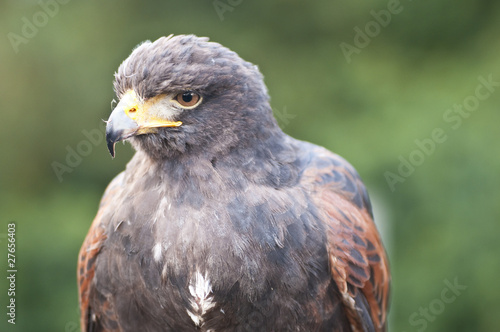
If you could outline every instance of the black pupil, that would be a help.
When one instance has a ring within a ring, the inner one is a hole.
[[[187,93],[183,93],[182,98],[183,101],[187,103],[191,102],[193,100],[193,96],[192,92],[185,92]]]

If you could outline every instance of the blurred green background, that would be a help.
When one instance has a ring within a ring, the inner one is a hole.
[[[97,209],[99,199],[107,183],[122,169],[133,153],[130,146],[118,146],[117,159],[111,160],[98,129],[111,111],[113,73],[140,41],[171,34],[191,33],[207,36],[239,53],[245,59],[259,65],[271,95],[273,109],[284,131],[295,137],[322,145],[347,158],[358,170],[369,188],[390,255],[393,279],[390,331],[498,331],[500,306],[499,176],[500,70],[500,3],[491,0],[377,1],[252,1],[246,0],[134,1],[3,0],[0,5],[0,107],[1,111],[0,216],[0,331],[79,331],[76,277],[77,253]],[[16,221],[17,251],[16,325],[7,324],[7,223]],[[58,177],[53,165],[65,165]],[[430,144],[435,129],[441,134]],[[480,78],[494,82],[485,87]]]

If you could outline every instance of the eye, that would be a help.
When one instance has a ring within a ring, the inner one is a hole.
[[[186,92],[180,93],[173,98],[182,106],[185,108],[193,108],[199,104],[201,100],[201,96],[198,94],[192,91],[188,91]]]

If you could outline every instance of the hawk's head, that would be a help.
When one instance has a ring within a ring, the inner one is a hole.
[[[278,129],[269,105],[267,90],[263,82],[263,78],[256,66],[243,60],[235,53],[217,43],[191,35],[161,37],[154,42],[146,41],[135,48],[132,53],[120,66],[115,76],[114,88],[120,100],[107,121],[106,136],[109,151],[114,157],[114,146],[116,142],[129,138],[135,148],[143,150],[155,159],[162,159],[186,153],[223,153],[233,147],[252,143],[256,139],[262,139]]]

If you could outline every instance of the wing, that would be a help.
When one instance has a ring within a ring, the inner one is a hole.
[[[330,269],[332,277],[339,289],[345,310],[354,331],[385,331],[389,292],[390,276],[387,258],[373,219],[370,202],[366,190],[357,173],[347,161],[323,148],[315,147],[312,152],[314,156],[309,166],[304,172],[304,178],[316,204],[321,213],[327,234]]]
[[[100,322],[98,322],[95,315],[96,309],[106,311],[109,315],[111,312],[110,304],[104,298],[99,304],[101,308],[91,308],[89,298],[93,286],[92,282],[94,277],[96,260],[106,238],[105,228],[106,220],[103,218],[111,207],[113,198],[118,190],[120,190],[122,183],[123,173],[121,173],[108,185],[101,200],[98,212],[92,224],[80,250],[77,270],[77,274],[79,293],[79,300],[81,315],[81,325],[82,331],[102,331],[103,329]],[[116,325],[116,322],[108,322],[107,326],[111,326]],[[112,331],[107,328],[106,331]]]

